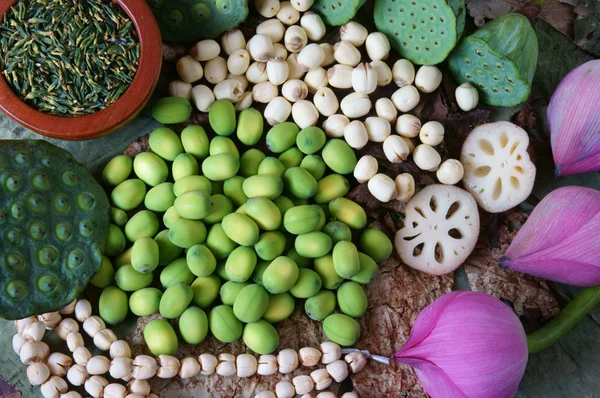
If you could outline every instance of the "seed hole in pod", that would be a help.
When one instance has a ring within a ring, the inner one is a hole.
[[[13,175],[13,176],[8,177],[5,184],[7,190],[13,192],[19,189],[19,188],[21,184],[20,178],[17,176]]]
[[[469,79],[473,76],[471,74],[467,72],[467,73],[464,74],[465,77]]]
[[[516,160],[519,161],[523,158],[522,157],[521,155],[517,155]]]
[[[483,77],[484,76],[484,72],[481,70],[476,70],[476,74],[479,76]]]
[[[24,282],[20,281],[14,281],[10,283],[6,286],[6,291],[9,296],[14,299],[18,299],[24,297],[27,293],[27,288]]]
[[[481,166],[477,168],[476,168],[473,173],[476,177],[480,177],[482,178],[487,176],[491,171],[491,167],[489,166]]]
[[[522,174],[523,172],[523,168],[520,166],[516,166],[515,165],[514,170],[517,172]]]
[[[413,30],[416,30],[417,29],[417,25],[415,24],[413,24],[412,27]]]
[[[409,44],[405,41],[401,43],[404,45],[402,46],[407,47],[408,45]]]
[[[508,93],[509,93],[513,90],[509,87],[505,87],[504,90]]]
[[[429,205],[432,211],[435,212],[436,212],[437,208],[437,198],[436,200],[435,196],[432,196],[430,200]]]
[[[492,91],[495,93],[498,93],[498,89],[494,87],[493,89],[492,87]]]
[[[514,84],[514,80],[510,77],[507,77],[507,80],[510,84]]]
[[[426,11],[428,9],[424,6],[421,7],[422,11]]]
[[[511,148],[510,153],[511,155],[514,154],[514,153],[518,146],[519,142],[516,142],[516,144],[515,142]]]
[[[499,177],[498,177],[495,183],[493,192],[492,193],[492,199],[495,200],[496,200],[501,197],[500,196],[502,193],[502,179]]]
[[[409,35],[408,38],[409,40],[413,40],[413,36],[411,35]]]
[[[429,29],[430,34],[431,33],[434,33],[434,29],[432,28],[433,29]]]
[[[38,240],[43,238],[46,234],[46,229],[45,225],[41,222],[35,222],[30,225],[30,226],[29,230],[31,238],[34,239]]]
[[[19,164],[24,164],[27,162],[27,158],[25,154],[21,153],[20,153],[15,156],[15,161]]]
[[[493,146],[489,140],[485,139],[481,139],[480,141],[479,139],[479,146],[482,151],[487,154],[491,156],[493,156],[495,152]]]
[[[34,195],[30,195],[27,199],[27,205],[29,209],[33,211],[38,212],[42,211],[44,207],[44,203],[40,196]]]
[[[20,254],[14,253],[8,253],[5,258],[6,264],[9,270],[12,271],[20,271],[23,267],[25,263],[23,258]]]
[[[50,293],[55,290],[58,284],[57,278],[51,275],[44,275],[38,279],[37,285],[38,289],[44,293]]]
[[[12,230],[7,231],[6,236],[7,241],[14,246],[18,246],[22,243],[21,234],[15,229],[10,229]]]
[[[419,234],[412,236],[402,238],[406,241],[411,241],[415,239],[421,235],[420,232]],[[413,224],[415,224],[414,222]]]
[[[440,34],[443,36],[445,36],[445,31],[441,31]]]
[[[411,1],[411,4],[414,6],[416,6],[417,2],[416,4],[416,1]]]
[[[397,37],[399,37],[399,35],[400,35],[398,31],[394,31],[394,35]]]
[[[432,21],[434,21],[435,18],[433,17],[435,16],[431,16],[428,18]]]
[[[35,189],[40,190],[44,190],[48,188],[50,183],[50,182],[46,176],[42,174],[37,174],[33,176],[32,181],[32,185]]]
[[[485,63],[482,63],[482,65],[484,68],[488,68],[489,66],[489,64],[487,62],[483,62]]]
[[[56,225],[55,230],[55,234],[56,236],[59,240],[64,241],[68,240],[71,236],[72,232],[71,226],[68,224],[63,222]]]
[[[25,216],[25,214],[23,206],[19,203],[13,203],[11,206],[10,210],[11,212],[11,216],[15,219],[19,220]]]
[[[509,140],[509,138],[506,132],[502,132],[499,137],[500,144],[501,148],[505,148],[508,144]]]
[[[343,5],[342,2],[338,2],[338,5],[340,8],[344,6]]]
[[[42,158],[41,158],[40,162],[42,165],[43,166],[48,168],[52,166],[52,162],[50,158],[44,157]]]
[[[425,216],[423,211],[420,207],[416,207],[414,208],[417,213],[422,217],[425,218]]]
[[[460,208],[460,204],[459,202],[456,202],[452,203],[450,207],[449,207],[445,217],[446,219],[447,220],[451,218],[456,212]]]
[[[59,212],[62,213],[68,211],[69,207],[69,203],[67,198],[62,194],[56,194],[54,198],[54,209]]]
[[[401,7],[400,9],[399,7],[399,12],[403,13],[404,11],[405,13],[405,9]]]
[[[510,179],[511,186],[516,190],[518,190],[520,186],[520,182],[519,179],[513,176],[511,176]]]
[[[425,20],[423,19],[421,20],[420,21],[421,24],[425,24]]]
[[[327,11],[327,9],[326,5],[323,5],[322,8],[324,11]]]
[[[433,7],[436,11],[438,8],[438,6],[434,4]]]
[[[462,239],[463,236],[459,230],[455,228],[453,228],[449,230],[448,233],[449,236],[455,239]]]
[[[469,58],[465,57],[464,59],[463,57],[463,61],[467,64],[471,64],[471,60]]]
[[[79,266],[83,263],[84,259],[84,255],[83,254],[80,250],[76,249],[73,249],[69,254],[67,261],[69,268],[73,269]]]
[[[413,228],[417,228],[418,227],[418,223],[416,222],[412,222],[412,226]]]
[[[485,85],[482,83],[478,83],[478,85],[481,89],[485,89]]]
[[[441,264],[443,261],[444,257],[443,253],[443,249],[440,243],[441,242],[436,243],[434,254],[435,261]]]
[[[57,257],[57,251],[53,247],[47,246],[38,251],[38,258],[39,262],[43,265],[50,265],[54,263]]]
[[[420,51],[420,47],[419,46],[415,46],[415,50],[418,51]]]
[[[415,16],[415,13],[412,11],[408,14],[413,17]]]
[[[478,56],[483,57],[484,55],[483,51],[479,49],[476,49],[475,52]]]
[[[430,47],[426,46],[425,49],[426,52],[430,52]]]
[[[407,26],[406,25],[406,24],[403,20],[400,25],[403,27]]]
[[[425,37],[424,36],[420,36],[421,40],[424,41],[425,39]]]
[[[435,46],[438,46],[439,44],[438,40],[437,42],[436,40],[434,43]]]
[[[69,187],[73,187],[77,185],[77,177],[74,173],[70,171],[66,171],[62,176],[62,180],[65,185]]]
[[[93,230],[92,222],[89,220],[84,220],[79,223],[79,230],[81,235],[85,237],[89,236],[92,234]]]
[[[388,7],[387,10],[388,12],[392,12],[392,8],[390,7]]]
[[[413,256],[418,256],[422,253],[424,245],[424,243],[420,243],[420,244],[414,247],[413,252]]]
[[[333,11],[337,10],[336,9],[336,6],[332,4],[332,6],[331,6]]]
[[[500,80],[499,76],[495,75],[493,76],[493,80],[498,81]]]
[[[394,22],[393,18],[390,18],[389,21],[390,25],[391,24]]]
[[[497,63],[496,66],[498,69],[503,69],[503,64],[501,63]]]
[[[442,17],[440,17],[440,20],[443,24],[445,21],[446,20]]]

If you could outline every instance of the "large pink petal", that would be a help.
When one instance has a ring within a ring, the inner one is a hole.
[[[562,187],[550,193],[536,207],[507,250],[501,264],[503,267],[560,282],[580,286],[594,286],[600,284],[600,192],[593,189],[580,187]]]

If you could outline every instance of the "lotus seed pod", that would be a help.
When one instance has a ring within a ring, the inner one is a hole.
[[[308,88],[302,80],[294,79],[293,80],[289,80],[284,83],[281,90],[283,96],[289,101],[293,103],[300,100],[304,100],[308,95]]]
[[[193,83],[199,80],[203,77],[203,69],[201,63],[191,56],[186,56],[181,58],[177,62],[176,67],[179,77],[186,83]]]
[[[41,385],[47,381],[50,377],[50,371],[47,365],[41,362],[37,362],[30,365],[27,369],[27,375],[28,379],[33,386]]]
[[[153,237],[157,234],[159,226],[157,216],[153,212],[146,210],[142,210],[134,215],[127,223],[124,229],[125,234],[128,240],[132,242],[145,237],[149,238]]]
[[[189,344],[199,344],[206,338],[208,331],[209,324],[208,323],[208,319],[205,312],[201,309],[196,307],[190,307],[184,311],[179,320],[179,331],[184,341]]]
[[[68,386],[66,382],[62,378],[55,376],[51,376],[45,383],[41,385],[41,389],[40,391],[44,397],[57,397],[61,394],[67,392]]]
[[[294,25],[299,21],[300,17],[299,11],[293,7],[290,1],[284,1],[280,3],[280,8],[276,15],[277,19],[281,21],[284,25]],[[296,0],[294,1],[300,1]]]
[[[434,146],[438,145],[443,142],[444,134],[444,126],[440,123],[436,121],[431,121],[424,124],[420,130],[419,137],[422,143],[427,145]]]
[[[390,50],[390,44],[387,38],[383,33],[377,32],[371,32],[367,37],[365,42],[365,46],[369,57],[372,61],[380,60],[384,60],[388,58]]]
[[[382,202],[386,203],[392,200],[396,199],[397,195],[396,186],[394,180],[388,176],[384,174],[378,174],[369,180],[368,185],[369,192],[378,200]]]
[[[308,39],[314,42],[320,41],[325,35],[326,31],[326,27],[323,21],[319,15],[315,13],[309,11],[309,12],[304,13],[300,19],[300,24],[302,28],[306,31]],[[291,4],[294,5],[294,2],[302,2],[307,3],[311,0],[296,0]]]
[[[270,101],[264,111],[264,116],[267,121],[269,125],[273,126],[277,124],[282,123],[287,121],[292,111],[292,106],[286,98],[279,96]]]
[[[322,43],[318,45],[323,49],[324,53],[324,59],[321,65],[321,67],[326,67],[332,65],[336,62],[334,56],[334,50],[332,45],[328,43]]]
[[[300,79],[304,76],[307,71],[307,69],[298,63],[297,59],[298,55],[297,53],[291,53],[286,60],[288,64],[289,70],[289,79]]]
[[[348,118],[344,115],[337,114],[331,116],[324,121],[322,127],[328,137],[333,138],[339,138],[343,137],[345,128],[350,122]]]
[[[268,81],[267,81],[256,84],[252,89],[253,96],[253,100],[260,103],[268,103],[278,96],[278,87]]]
[[[219,305],[212,309],[209,314],[209,326],[212,334],[220,341],[226,343],[237,341],[242,335],[243,324],[236,318],[232,308],[225,305]]]
[[[163,379],[167,379],[175,377],[179,373],[180,363],[178,359],[170,355],[162,354],[158,356],[157,361],[159,367],[157,370],[156,376]]]
[[[267,62],[255,62],[251,64],[246,72],[246,76],[247,80],[251,83],[256,84],[268,81],[267,68]]]
[[[87,318],[91,316],[92,312],[91,304],[88,300],[84,299],[82,299],[77,302],[75,309],[75,316],[78,321],[83,323]]]
[[[340,104],[342,112],[349,118],[352,119],[360,118],[368,114],[371,109],[372,104],[369,98],[366,94],[356,93],[356,92],[348,95],[343,98]]]
[[[261,34],[257,34],[252,37],[248,42],[246,48],[253,60],[260,62],[267,62],[271,58],[273,51],[273,43],[270,37]]]
[[[309,101],[305,100],[300,100],[293,104],[292,109],[292,116],[295,123],[302,129],[307,127],[316,125],[319,117],[319,112],[313,103]]]
[[[305,77],[304,80],[310,94],[315,94],[319,90],[327,86],[328,84],[327,72],[323,68],[319,67],[319,68],[309,71],[308,72]]]
[[[268,19],[259,24],[256,28],[256,34],[266,36],[270,38],[273,43],[279,43],[283,39],[286,29],[282,22],[277,19]]]
[[[442,79],[442,73],[437,67],[433,66],[425,66],[420,67],[416,75],[414,84],[421,92],[426,93],[430,93],[436,90],[440,86]]]
[[[217,84],[213,89],[214,95],[217,101],[220,100],[227,100],[233,103],[237,103],[241,99],[244,92],[244,88],[238,80],[234,79],[225,79]]]
[[[455,98],[460,109],[466,112],[470,111],[476,108],[478,104],[479,100],[479,95],[478,90],[474,87],[469,82],[465,82],[456,88],[455,94]]]
[[[399,111],[405,113],[410,111],[415,108],[418,104],[420,100],[420,96],[418,91],[415,87],[411,85],[407,85],[399,89],[392,95],[391,99],[394,104]]]
[[[401,163],[405,161],[408,157],[410,153],[409,149],[405,141],[401,137],[397,135],[393,135],[386,138],[383,144],[383,149],[386,156],[388,160],[392,163]]]
[[[198,85],[192,88],[191,97],[193,102],[197,109],[202,112],[208,112],[211,105],[215,102],[215,98],[212,90],[208,87],[204,85]]]
[[[228,70],[227,65],[227,61],[219,56],[208,61],[205,65],[204,70],[204,74],[207,81],[212,84],[215,85],[225,80],[226,79]]]
[[[78,347],[73,353],[73,359],[77,364],[85,366],[89,360],[92,356],[88,349],[85,347]],[[52,366],[51,368],[51,373],[61,376],[61,374],[57,374],[56,372],[52,370]],[[62,375],[64,376],[66,373],[66,369]],[[50,357],[49,360],[48,364],[50,367]],[[71,359],[67,357],[69,360]]]
[[[464,170],[462,164],[459,160],[453,159],[448,159],[441,164],[436,173],[437,178],[440,183],[450,185],[454,185],[458,183],[463,178],[464,174]]]
[[[215,371],[218,364],[218,360],[217,359],[214,355],[210,354],[201,354],[199,357],[199,361],[201,365],[202,371],[201,369],[201,374],[207,376],[212,375]]]
[[[413,155],[413,159],[415,163],[421,170],[428,171],[436,171],[441,163],[441,157],[439,153],[432,147],[425,144],[421,144],[414,149]]]
[[[338,63],[352,67],[356,67],[361,60],[361,55],[359,50],[354,46],[350,42],[342,40],[334,45],[334,58]]]
[[[396,124],[396,132],[400,135],[404,137],[410,138],[414,138],[418,136],[420,132],[422,127],[421,122],[418,118],[409,114],[405,114],[398,117]]]
[[[354,21],[350,21],[344,25],[340,29],[340,38],[350,43],[355,47],[359,47],[363,45],[368,35],[368,30],[362,25]]]
[[[280,0],[254,0],[255,6],[259,14],[266,18],[271,18],[276,15],[280,8]]]
[[[115,334],[112,330],[108,329],[102,330],[94,336],[93,340],[96,347],[103,351],[108,351],[110,347],[114,342],[118,340],[117,336]]]
[[[298,63],[303,66],[310,70],[314,70],[320,67],[325,57],[325,54],[322,48],[316,43],[313,43],[306,46],[299,52],[298,57]]]

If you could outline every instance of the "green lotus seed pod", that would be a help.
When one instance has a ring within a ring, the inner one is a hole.
[[[284,183],[287,190],[295,197],[301,199],[307,199],[313,196],[317,190],[317,182],[309,172],[300,167],[287,168],[284,177]]]
[[[209,308],[217,297],[218,297],[221,284],[220,277],[216,275],[212,275],[207,277],[199,277],[195,279],[191,286],[194,294],[193,300],[193,304],[203,309]]]
[[[181,133],[181,139],[183,147],[186,153],[190,154],[199,160],[202,160],[209,156],[209,145],[210,141],[203,127],[199,125],[188,125]]]
[[[169,238],[174,245],[187,249],[197,244],[203,243],[207,236],[206,228],[201,221],[182,219],[176,222],[169,230]]]
[[[281,153],[292,147],[296,142],[296,138],[300,130],[296,124],[291,122],[284,122],[271,127],[266,136],[266,143],[269,150],[274,153]]]
[[[241,176],[235,176],[224,181],[223,189],[226,196],[232,200],[236,207],[242,206],[248,199],[243,190],[243,185],[245,178]]]
[[[245,323],[256,322],[262,317],[266,310],[269,302],[269,297],[265,289],[261,286],[257,284],[250,284],[240,291],[240,292],[235,300],[233,308],[234,313],[239,320]]]
[[[146,194],[146,186],[142,180],[136,179],[131,179],[123,182],[114,188],[111,194],[111,199],[114,206],[125,211],[133,210],[143,202]]]
[[[332,314],[335,309],[337,303],[336,299],[336,295],[332,292],[328,290],[324,290],[311,297],[305,301],[305,311],[309,318],[317,321],[321,321],[331,314]]]
[[[333,245],[334,245],[341,241],[352,241],[352,233],[350,229],[347,225],[342,222],[338,221],[331,221],[324,226],[323,232],[330,236],[332,240]]]
[[[157,268],[159,261],[159,248],[157,243],[154,239],[148,238],[140,238],[133,244],[131,256],[131,266],[137,271],[143,273],[152,272]]]
[[[115,207],[111,207],[111,214],[110,218],[112,223],[120,227],[123,227],[127,222],[129,218],[126,212],[120,209]]]
[[[295,167],[299,167],[302,162],[304,155],[297,147],[292,147],[287,150],[279,155],[278,159],[284,166],[287,169]]]
[[[262,282],[267,291],[272,294],[284,293],[290,290],[295,284],[299,275],[299,270],[297,265],[290,259],[284,256],[280,256],[271,262],[262,275]]]
[[[317,152],[322,149],[325,144],[327,138],[324,132],[321,128],[314,126],[310,126],[303,129],[297,134],[296,141],[296,145],[303,153],[307,155],[311,155]]]
[[[360,262],[356,246],[352,242],[342,241],[337,243],[333,249],[333,262],[336,273],[343,278],[349,279],[355,275],[360,271]]]
[[[159,226],[158,218],[156,216],[153,212],[147,210],[143,210],[132,216],[125,226],[125,235],[129,241],[134,242],[138,239],[146,237],[153,237],[157,234]]]
[[[344,279],[337,274],[335,270],[333,259],[332,255],[327,255],[322,257],[321,257],[314,260],[314,269],[317,273],[321,279],[323,287],[330,290],[335,290],[343,283]]]
[[[182,153],[175,159],[172,165],[172,170],[173,180],[177,181],[182,178],[189,176],[197,175],[199,172],[199,168],[198,163],[195,157],[191,155],[186,153]]]
[[[210,126],[215,132],[217,134],[221,136],[228,136],[234,132],[236,128],[236,114],[234,105],[228,100],[216,100],[211,106],[208,113]]]
[[[348,180],[344,176],[337,174],[331,174],[318,181],[317,190],[314,196],[315,203],[326,204],[335,199],[346,195],[349,191],[350,186]]]
[[[283,221],[284,228],[288,232],[295,235],[299,235],[315,231],[321,219],[321,214],[319,211],[317,206],[309,205],[303,205],[291,208],[286,212]]]
[[[188,344],[200,344],[206,337],[208,333],[208,329],[209,325],[206,313],[202,309],[195,307],[190,307],[184,311],[179,320],[178,324],[180,333],[184,341]]]
[[[175,355],[178,348],[178,340],[174,330],[170,324],[165,319],[153,319],[144,328],[143,332],[144,340],[153,355],[157,356],[162,355]]]
[[[180,178],[174,183],[173,187],[173,191],[176,197],[178,197],[183,194],[190,191],[202,191],[210,195],[212,194],[212,185],[210,180],[203,176],[195,175]]]
[[[295,206],[291,199],[288,198],[284,196],[281,196],[274,200],[273,199],[274,204],[278,207],[282,215],[282,217],[284,217],[288,210],[294,207],[296,207]]]
[[[213,225],[210,230],[207,237],[206,241],[206,245],[211,251],[217,259],[223,259],[227,257],[237,246],[237,244],[227,236],[222,226],[223,225],[219,223]]]
[[[133,314],[137,316],[147,316],[155,314],[159,312],[159,305],[163,293],[158,289],[150,287],[135,291],[129,298],[129,306]]]
[[[109,258],[105,256],[102,256],[102,262],[100,267],[94,276],[91,278],[90,283],[94,286],[100,288],[105,288],[111,284],[114,280],[115,272],[112,264]]]
[[[236,298],[241,290],[250,284],[247,282],[236,282],[228,281],[221,286],[219,295],[221,299],[222,303],[231,306],[233,306]]]
[[[212,206],[211,196],[203,191],[188,191],[176,198],[174,205],[177,212],[183,218],[191,220],[199,220],[204,218],[210,213]]]
[[[104,168],[102,172],[102,181],[111,186],[116,186],[120,184],[126,180],[131,173],[133,167],[133,163],[132,159],[128,156],[124,155],[119,155],[110,160]]]
[[[323,178],[326,171],[327,166],[321,157],[317,155],[308,155],[303,158],[300,167],[308,171],[314,178],[314,179],[318,181]]]
[[[184,149],[179,136],[172,130],[166,127],[160,127],[152,132],[149,137],[148,143],[152,151],[162,158],[168,161],[174,161],[178,155],[184,152]]]
[[[342,346],[351,346],[355,344],[360,335],[360,324],[355,319],[343,314],[332,314],[323,320],[323,330],[328,339]]]
[[[255,148],[252,148],[247,151],[241,156],[240,161],[240,170],[241,174],[245,177],[249,177],[258,174],[258,169],[263,160],[266,158],[266,155],[261,151]]]
[[[195,279],[195,275],[191,271],[189,267],[185,258],[180,258],[175,260],[169,264],[161,271],[160,278],[161,284],[165,290],[170,286],[177,283],[191,284]]]
[[[346,224],[351,228],[356,229],[361,229],[365,227],[367,222],[367,217],[363,208],[356,203],[348,199],[341,197],[332,200],[329,204],[329,211],[332,217]]]
[[[360,8],[365,4],[366,0],[315,0],[311,8],[311,10],[319,14],[323,19],[327,26],[340,26],[345,24],[349,21],[354,18]]]
[[[253,246],[258,241],[259,235],[259,229],[255,222],[247,216],[237,213],[232,213],[224,217],[222,224],[223,230],[230,239],[242,246]]]
[[[212,204],[211,210],[209,214],[203,218],[203,221],[208,224],[213,224],[221,222],[224,217],[229,214],[233,212],[233,204],[231,200],[224,195],[218,194],[210,197]]]
[[[264,286],[262,278],[263,278],[264,273],[268,267],[271,263],[271,261],[259,260],[261,261],[258,261],[253,274],[251,278],[252,281],[260,285]]]
[[[178,221],[182,219],[182,218],[177,212],[174,206],[172,206],[164,213],[163,218],[163,222],[165,226],[165,227],[170,228]]]
[[[360,267],[361,267],[359,272],[350,279],[353,281],[362,284],[367,284],[371,281],[378,271],[378,267],[376,262],[369,256],[363,253],[359,252]]]
[[[188,267],[193,274],[197,276],[202,276],[202,277],[211,275],[215,271],[217,264],[216,259],[210,250],[205,245],[194,245],[186,252],[186,258]]]
[[[277,158],[273,157],[266,157],[260,164],[258,170],[258,175],[272,175],[277,177],[282,178],[285,172],[285,168],[283,164]]]
[[[337,291],[337,301],[341,311],[350,317],[357,318],[361,317],[366,311],[368,306],[367,297],[362,287],[358,283],[350,281],[342,284]]]
[[[238,157],[240,157],[239,151],[233,141],[227,137],[216,136],[211,140],[209,148],[209,154],[212,156],[217,155],[223,153],[228,153],[236,155]]]
[[[233,154],[227,153],[223,153],[214,156],[210,156],[203,161],[202,166],[202,173],[212,181],[224,181],[236,175],[240,167],[239,158]]]
[[[300,268],[311,268],[313,263],[312,259],[307,258],[300,256],[294,247],[293,247],[287,252],[286,256],[293,260],[297,265]]]
[[[112,257],[118,255],[124,251],[126,244],[126,239],[124,234],[122,230],[117,226],[113,224],[110,224],[109,227],[105,250],[105,254]]]
[[[115,280],[118,287],[122,290],[127,292],[131,292],[139,290],[147,287],[151,284],[153,279],[153,275],[151,272],[147,273],[141,273],[135,270],[130,264],[126,264],[117,269],[115,276]]]
[[[269,323],[263,320],[259,320],[259,321],[247,324],[244,328],[243,337],[244,344],[253,351],[261,355],[266,355],[275,351],[279,345],[279,337],[275,328]]]
[[[286,244],[286,237],[282,232],[278,231],[268,231],[270,232],[265,232],[260,235],[258,242],[254,245],[254,249],[259,258],[269,261],[273,260],[277,257],[281,256],[285,250]]]
[[[332,241],[330,237],[322,232],[311,232],[297,236],[295,242],[295,249],[301,256],[309,258],[316,258],[324,256],[331,251],[332,245]]]
[[[257,261],[256,255],[253,249],[248,247],[240,246],[231,252],[225,264],[225,271],[228,279],[234,282],[245,282],[250,278],[255,268]]]
[[[262,136],[263,132],[264,123],[262,114],[257,110],[253,108],[248,108],[239,113],[237,132],[237,136],[240,142],[248,146],[254,146],[259,142]]]
[[[156,186],[149,190],[145,197],[144,204],[147,209],[156,212],[166,212],[174,203],[176,197],[173,191],[173,183],[166,182]]]
[[[339,174],[349,174],[353,172],[357,163],[357,159],[353,149],[344,141],[340,139],[331,139],[325,145],[322,152],[322,156],[324,161],[330,169]]]
[[[393,246],[391,241],[384,232],[373,228],[370,228],[363,231],[360,237],[359,246],[360,250],[372,258],[377,263],[381,263],[388,259],[391,255],[393,250]]]
[[[249,198],[258,197],[265,197],[271,200],[277,199],[281,194],[283,190],[283,181],[278,177],[270,175],[255,175],[244,180],[243,187],[244,194]]]
[[[162,124],[175,124],[187,121],[191,115],[192,109],[190,102],[186,99],[178,97],[165,97],[156,102],[152,109],[153,118]]]
[[[291,316],[295,308],[295,300],[293,296],[287,292],[284,293],[269,295],[269,302],[267,308],[264,313],[262,318],[266,321],[270,323],[277,323],[282,321],[286,319]]]
[[[209,324],[210,330],[216,339],[224,343],[231,343],[239,340],[242,335],[243,324],[236,317],[231,307],[226,305],[219,305],[212,309],[209,314]]]
[[[245,205],[245,214],[255,222],[261,230],[270,231],[277,230],[281,225],[281,213],[276,205],[272,201],[265,197],[251,197]]]
[[[315,271],[305,268],[300,268],[299,271],[299,276],[297,281],[295,285],[290,289],[290,293],[297,298],[308,298],[313,296],[319,292],[322,286],[322,282],[319,276]]]
[[[132,263],[131,262],[131,257],[132,247],[130,247],[130,248],[126,250],[114,259],[113,264],[115,269],[117,269],[124,265]]]
[[[160,301],[159,311],[162,316],[168,319],[178,318],[190,304],[194,295],[192,288],[186,284],[180,283],[175,283],[167,288],[165,292],[164,292]]]
[[[173,244],[170,240],[168,236],[169,230],[163,230],[156,235],[154,239],[158,246],[159,257],[158,264],[164,266],[170,263],[179,257],[182,253],[183,249]]]
[[[107,324],[116,325],[122,322],[126,317],[129,309],[128,306],[128,299],[126,293],[117,287],[115,286],[108,286],[101,293],[99,301],[99,312],[100,316]]]
[[[169,172],[165,161],[155,154],[151,152],[142,152],[135,156],[133,163],[134,174],[142,181],[151,186],[155,186],[165,181],[168,177]]]

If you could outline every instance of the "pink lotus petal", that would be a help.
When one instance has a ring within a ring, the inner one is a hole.
[[[520,321],[510,308],[494,297],[484,293],[463,291],[459,291],[446,294],[424,309],[418,316],[408,341],[394,356],[395,360],[414,367],[416,374],[427,393],[432,397],[455,398],[499,398],[512,397],[517,390],[525,369],[528,358],[526,336]]]
[[[557,166],[557,175],[568,175],[600,170],[600,60],[593,60],[581,65],[570,72],[561,82],[552,96],[547,112],[549,125],[551,133],[551,140],[554,159]]]
[[[509,247],[500,265],[509,269],[576,286],[594,286],[600,284],[600,192],[593,189],[580,187],[562,187],[548,194],[536,207]]]

